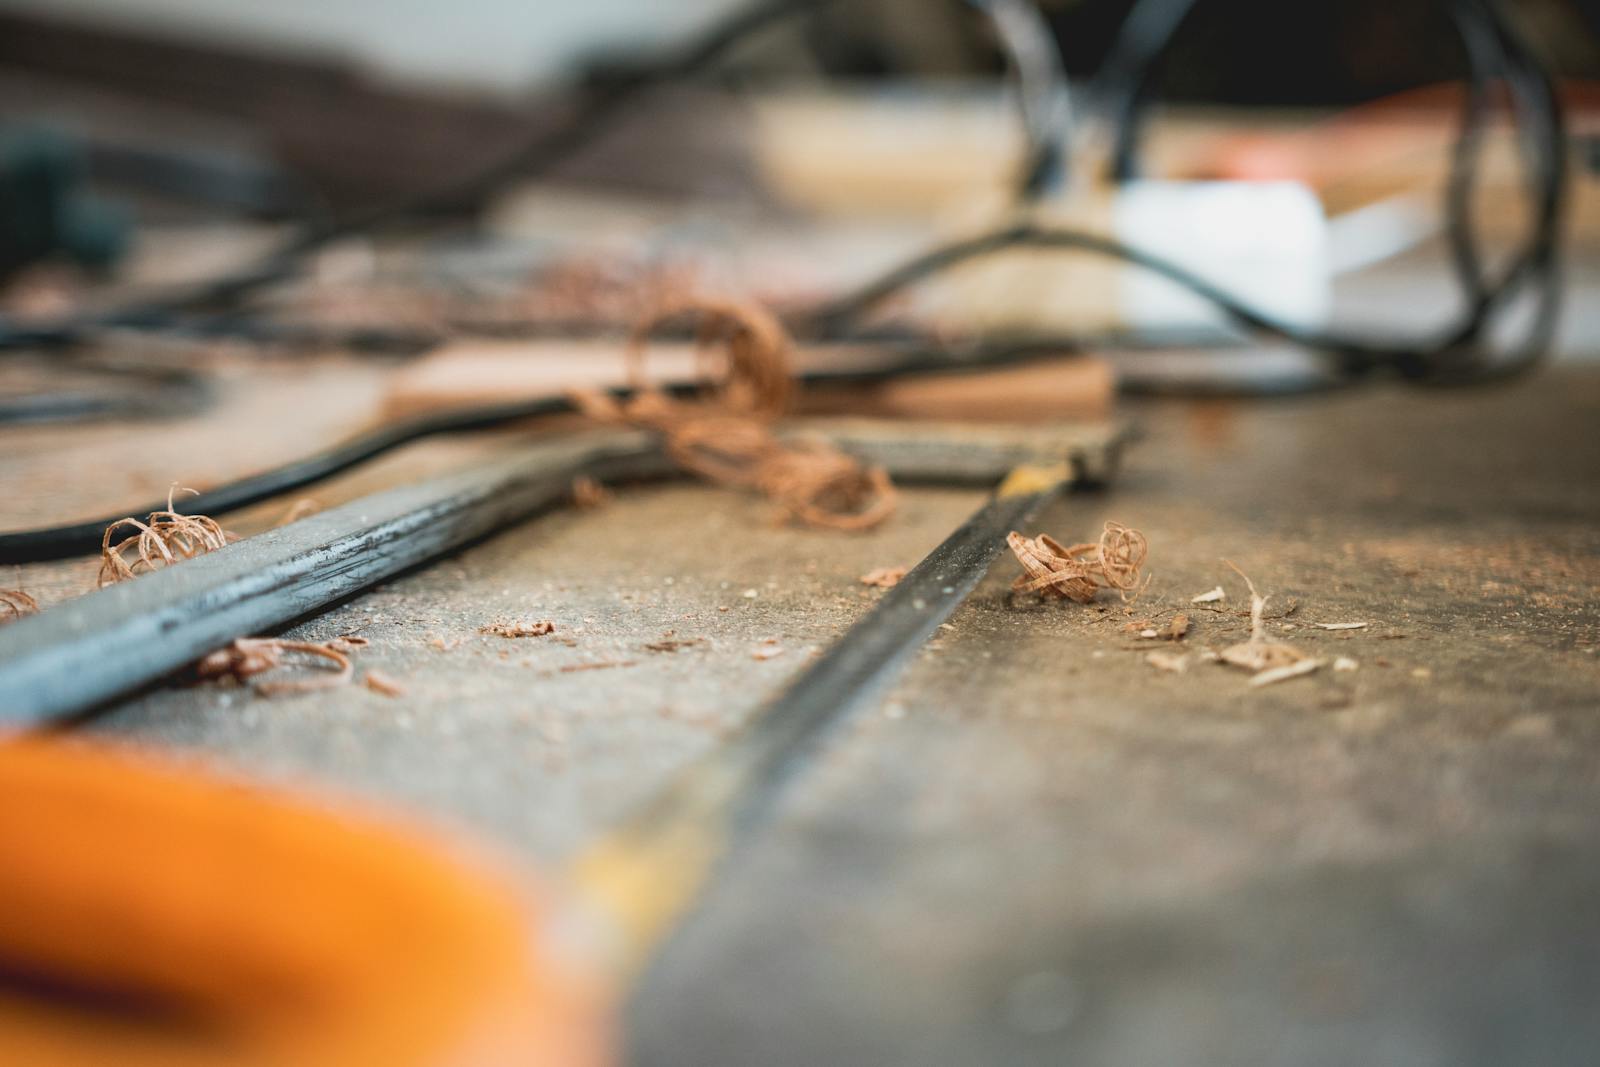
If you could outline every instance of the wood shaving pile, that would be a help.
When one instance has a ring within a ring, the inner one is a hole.
[[[512,639],[547,636],[555,631],[555,624],[550,620],[499,622],[481,627],[478,633]]]
[[[1102,589],[1116,589],[1124,599],[1137,587],[1141,568],[1148,554],[1148,541],[1141,532],[1114,522],[1107,522],[1099,542],[1064,546],[1044,533],[1031,539],[1015,531],[1008,534],[1007,543],[1026,573],[1015,580],[1012,588],[1013,594],[1036,593],[1047,599],[1068,599],[1085,604],[1093,602]]]
[[[886,589],[894,587],[902,580],[908,571],[908,567],[902,566],[877,568],[858,578],[861,584],[871,587]]]
[[[864,464],[824,442],[783,443],[772,428],[787,409],[793,387],[789,336],[775,316],[752,304],[695,299],[678,301],[645,318],[633,331],[628,356],[637,391],[625,402],[594,390],[572,394],[578,408],[599,421],[637,426],[660,434],[670,457],[682,467],[715,483],[756,490],[775,501],[786,519],[817,527],[851,531],[869,530],[885,521],[897,508],[897,494],[885,469]],[[719,341],[725,354],[726,372],[719,384],[695,402],[683,402],[645,384],[641,371],[647,339],[658,327],[687,317],[697,319],[699,350],[703,354]]]
[[[97,584],[102,587],[221,548],[238,538],[222,529],[217,521],[207,516],[182,514],[175,509],[174,498],[177,493],[199,494],[191,489],[183,489],[174,485],[169,492],[166,511],[153,512],[143,521],[130,517],[119,520],[106,528],[102,543],[102,560]],[[113,541],[118,532],[125,529],[133,531],[120,540]]]

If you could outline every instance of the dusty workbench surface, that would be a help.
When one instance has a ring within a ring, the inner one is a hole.
[[[1131,409],[1146,433],[1111,491],[1064,500],[1041,525],[1064,541],[1091,537],[1111,518],[1149,534],[1151,586],[1135,605],[1007,604],[1014,564],[1004,560],[887,697],[851,723],[795,782],[775,823],[727,865],[698,913],[646,978],[629,1016],[634,1061],[647,1064],[1530,1064],[1584,1062],[1600,1042],[1600,438],[1600,370],[1568,366],[1506,389],[1444,394],[1383,387],[1279,402],[1157,402]],[[677,483],[625,491],[603,508],[542,517],[348,602],[289,631],[315,640],[356,632],[372,641],[358,657],[404,687],[395,698],[357,687],[271,700],[229,686],[166,684],[100,716],[83,728],[173,746],[270,778],[420,812],[547,869],[738,723],[881,595],[857,580],[871,569],[915,562],[982,499],[975,491],[912,490],[892,523],[864,537],[777,527],[759,499]],[[3,462],[5,527],[85,516],[149,496],[173,476],[200,481],[292,454],[305,444],[266,433],[252,452],[212,450],[191,435],[105,457],[99,469],[51,458],[67,434],[36,429]],[[1270,633],[1331,661],[1319,673],[1266,687],[1199,656],[1245,637],[1247,595],[1227,558],[1269,595]],[[482,440],[416,448],[323,493],[334,499],[469,459]],[[331,369],[312,419],[330,435],[356,426],[377,374],[353,363]],[[93,584],[92,563],[25,568],[48,602]],[[294,369],[239,392],[260,408],[281,410],[305,377]],[[550,619],[554,635],[511,640],[478,632],[494,622]],[[1139,635],[1182,612],[1192,627],[1175,646]],[[1146,655],[1189,652],[1187,672],[1158,670]],[[1225,601],[1189,603],[1220,584]]]

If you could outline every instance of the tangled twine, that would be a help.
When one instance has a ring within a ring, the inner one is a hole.
[[[573,395],[579,409],[597,420],[641,427],[661,435],[668,455],[682,467],[715,483],[757,490],[776,502],[785,518],[816,527],[853,531],[871,529],[887,519],[897,507],[897,494],[885,470],[865,467],[857,460],[822,441],[780,442],[771,428],[787,409],[794,384],[789,364],[791,340],[775,316],[754,305],[701,298],[672,303],[641,321],[629,338],[628,363],[635,394],[624,402],[592,390]],[[692,315],[698,321],[696,355],[712,384],[693,402],[681,402],[644,383],[643,366],[649,336],[663,325]],[[721,376],[710,373],[703,363],[719,343],[726,363]]]
[[[174,498],[180,492],[198,495],[197,491],[173,486],[169,491],[166,510],[152,513],[143,521],[130,517],[119,520],[106,528],[102,543],[102,559],[98,582],[101,587],[135,577],[142,573],[221,548],[237,538],[223,530],[217,521],[207,516],[182,514],[175,509]],[[123,529],[135,531],[113,544],[114,534]]]
[[[1069,599],[1079,603],[1091,603],[1102,589],[1114,589],[1126,600],[1138,586],[1140,570],[1148,554],[1148,541],[1141,532],[1114,522],[1107,522],[1099,542],[1064,546],[1044,533],[1032,539],[1014,531],[1007,535],[1007,543],[1026,573],[1014,580],[1012,594],[1036,592],[1048,599]]]

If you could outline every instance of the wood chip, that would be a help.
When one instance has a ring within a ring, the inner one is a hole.
[[[405,688],[398,682],[387,675],[375,670],[368,670],[362,680],[366,688],[382,695],[390,697],[399,697],[405,694]]]
[[[1350,657],[1344,656],[1339,656],[1333,662],[1332,669],[1337,672],[1354,671],[1358,669],[1359,665],[1358,661]]]
[[[1177,614],[1172,618],[1164,629],[1160,632],[1160,636],[1171,641],[1177,641],[1186,635],[1190,626],[1190,621],[1187,615]]]
[[[1324,665],[1325,661],[1320,659],[1304,659],[1297,662],[1258,672],[1248,683],[1253,687],[1268,685],[1313,673]]]
[[[1220,585],[1207,592],[1199,594],[1191,598],[1190,604],[1199,604],[1212,603],[1226,599],[1226,593]]]
[[[784,653],[784,649],[780,646],[768,643],[758,647],[752,651],[751,655],[753,659],[760,661],[765,661],[778,657]]]
[[[1256,673],[1280,671],[1310,660],[1307,654],[1291,645],[1267,638],[1264,623],[1264,613],[1268,598],[1258,594],[1250,578],[1233,563],[1227,563],[1246,582],[1251,598],[1251,632],[1248,640],[1228,647],[1220,653],[1220,661]]]
[[[1315,624],[1318,628],[1329,631],[1357,630],[1366,628],[1369,624],[1364,622],[1328,623],[1321,623]]]
[[[538,621],[518,621],[494,623],[480,628],[478,633],[512,639],[547,636],[556,630],[554,622],[547,620]]]
[[[859,578],[860,583],[867,586],[886,589],[891,588],[898,584],[909,570],[904,565],[895,567],[880,567],[869,572]]]

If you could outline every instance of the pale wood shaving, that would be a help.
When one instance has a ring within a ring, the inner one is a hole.
[[[1356,671],[1359,667],[1359,662],[1353,658],[1345,656],[1341,656],[1334,659],[1332,669],[1337,672]]]
[[[1293,663],[1260,671],[1251,678],[1249,683],[1253,688],[1273,684],[1313,673],[1325,664],[1325,659],[1304,659]]]
[[[1258,594],[1250,578],[1230,561],[1223,561],[1245,581],[1250,593],[1251,603],[1250,615],[1251,631],[1247,641],[1230,646],[1220,653],[1220,661],[1254,672],[1277,671],[1309,660],[1307,654],[1289,644],[1268,638],[1265,631],[1264,612],[1268,598]]]
[[[1361,622],[1329,623],[1319,623],[1315,625],[1320,629],[1328,631],[1342,631],[1363,629],[1368,627],[1369,623],[1363,621]]]
[[[1223,600],[1227,597],[1225,591],[1220,585],[1207,592],[1196,595],[1190,599],[1190,604],[1202,604],[1211,603]]]

